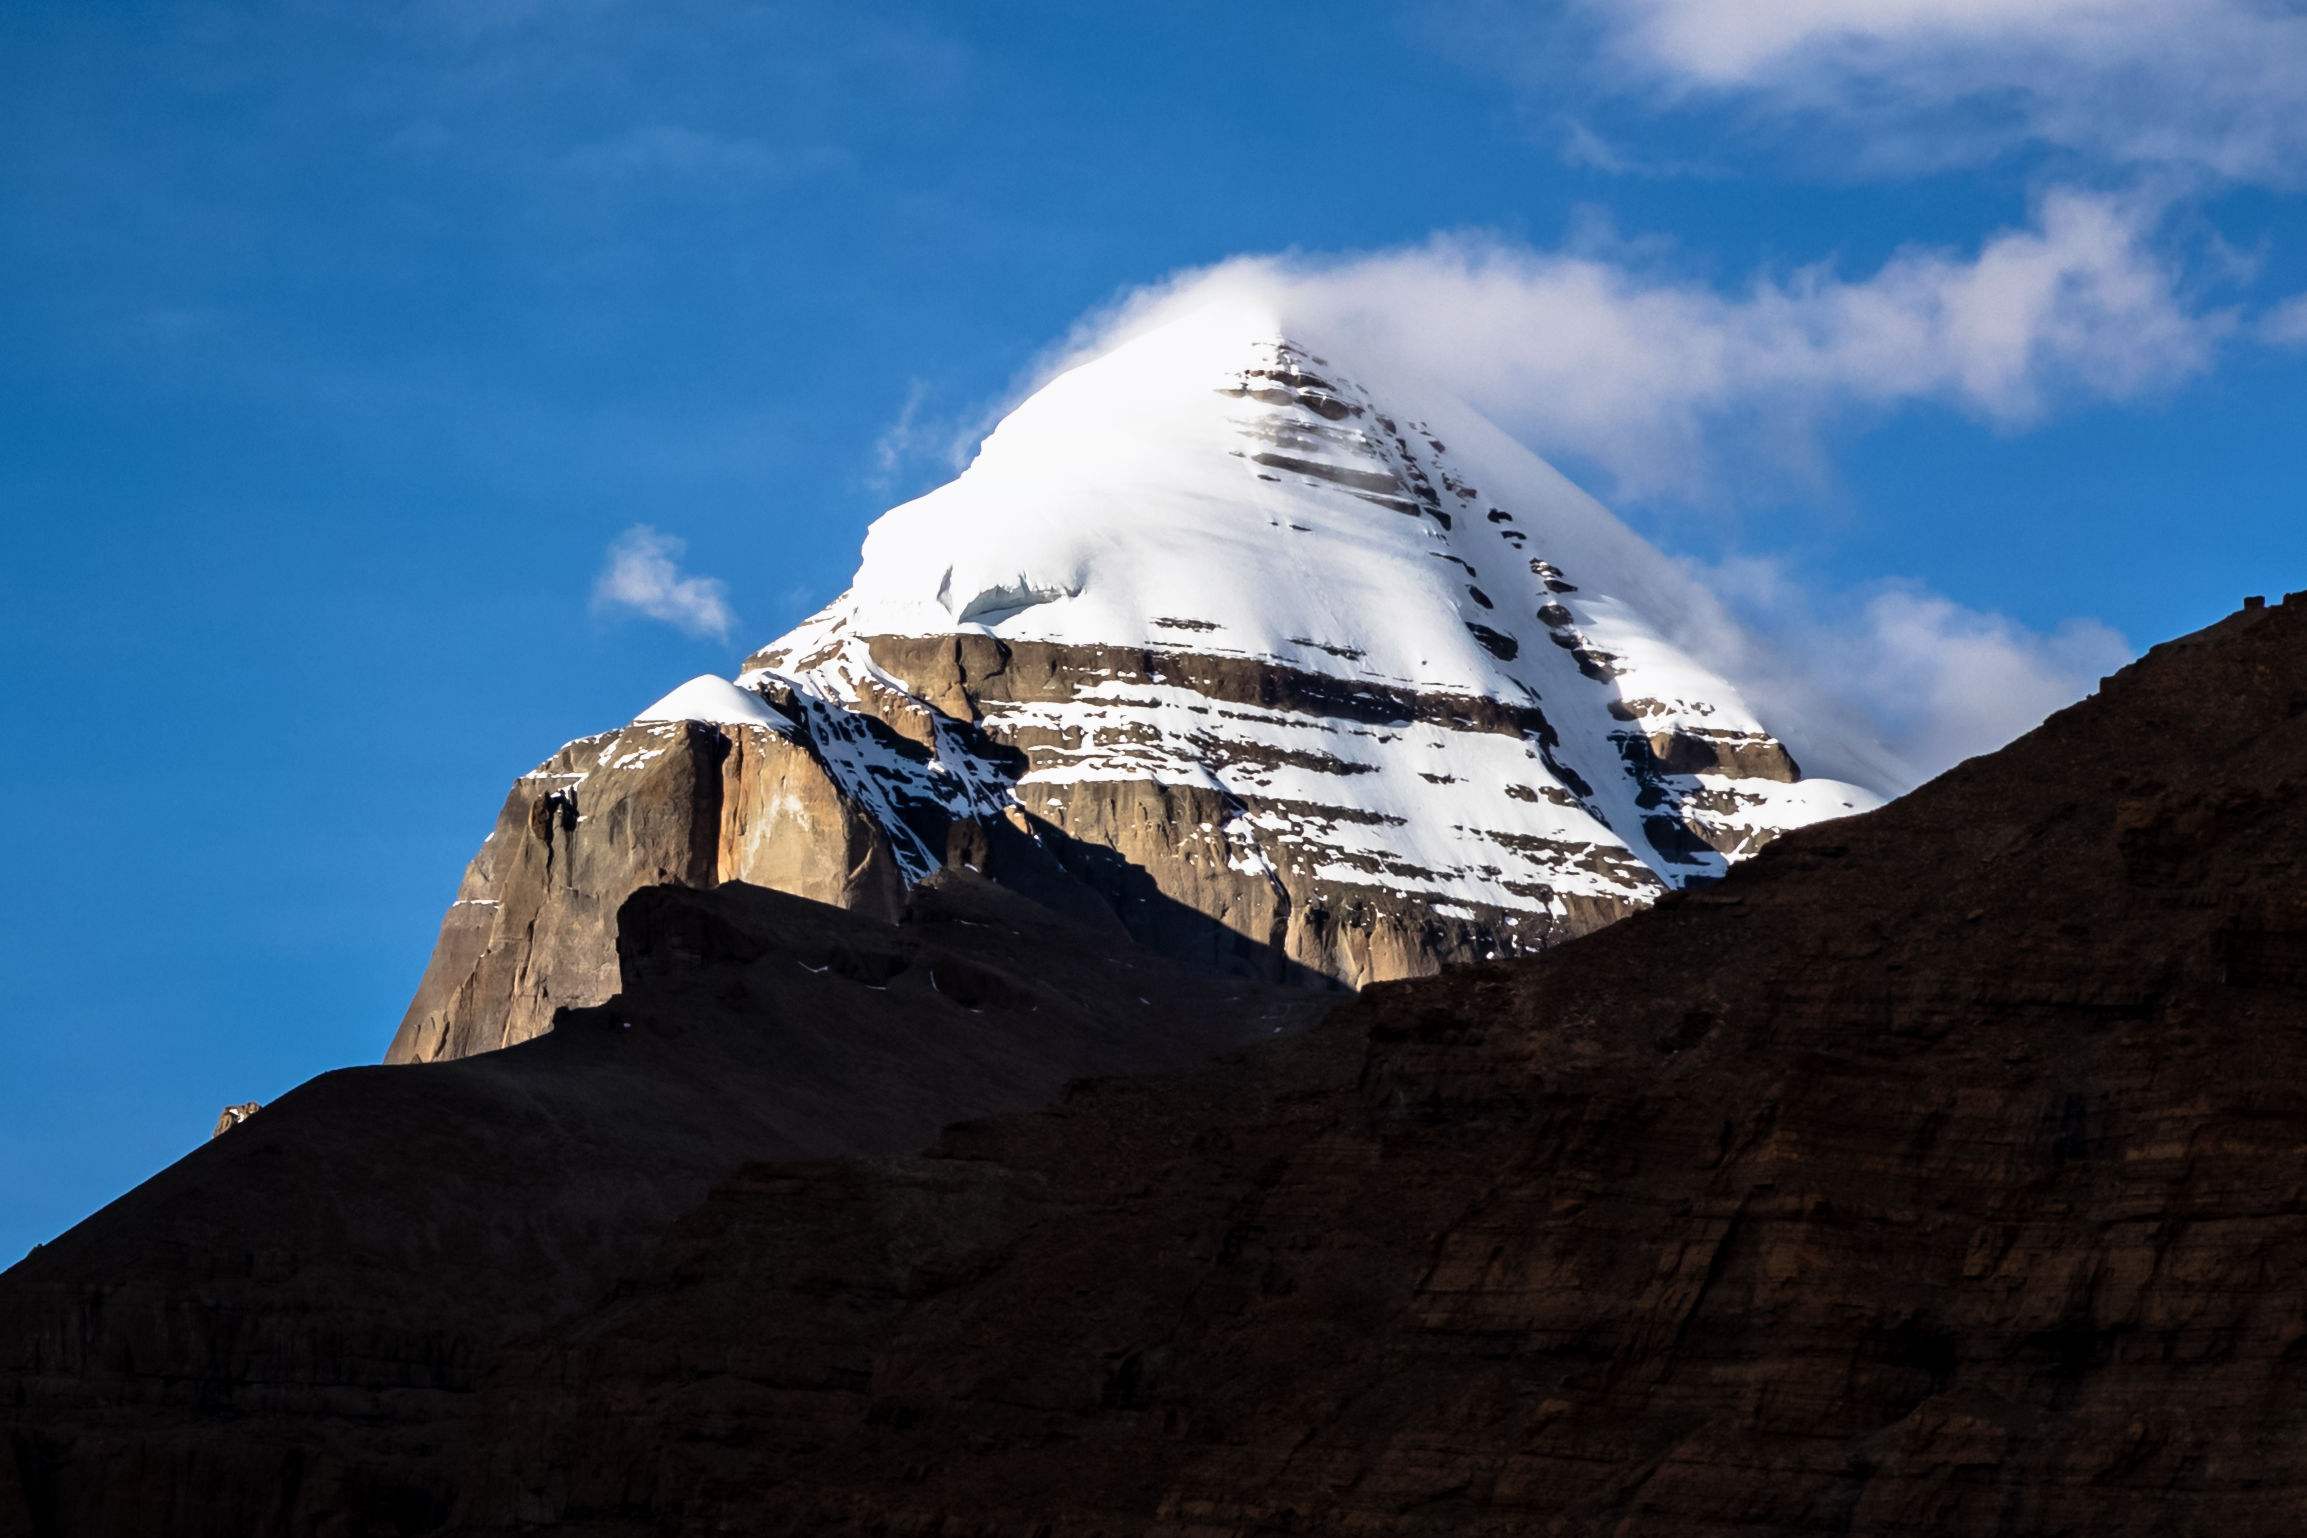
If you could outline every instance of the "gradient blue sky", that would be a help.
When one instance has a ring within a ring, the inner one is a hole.
[[[950,473],[951,450],[1083,324],[1148,286],[1249,253],[1468,376],[1468,393],[1673,551],[1721,569],[1796,669],[1926,755],[1973,747],[2129,651],[2216,618],[2245,593],[2306,586],[2307,386],[2307,23],[2286,4],[1888,0],[1851,24],[1832,7],[1707,0],[1428,5],[690,4],[615,0],[207,4],[19,0],[0,15],[0,640],[13,747],[0,762],[9,874],[0,894],[0,1260],[55,1233],[200,1141],[218,1109],[383,1051],[459,873],[516,773],[700,671],[720,670],[840,589],[873,513]],[[636,524],[685,542],[684,572],[724,587],[728,635],[593,601],[608,550]]]

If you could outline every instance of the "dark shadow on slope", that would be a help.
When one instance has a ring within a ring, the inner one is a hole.
[[[995,879],[1060,912],[1083,913],[1085,897],[1097,913],[1140,946],[1200,971],[1306,988],[1336,990],[1341,984],[1288,958],[1280,943],[1290,911],[1287,894],[1275,889],[1276,916],[1267,938],[1245,933],[1166,894],[1148,870],[1107,845],[1075,838],[1052,822],[1018,808],[1027,832],[1001,820],[979,825],[987,831],[984,871]]]
[[[585,1303],[644,1257],[668,1223],[734,1170],[757,1160],[902,1153],[929,1143],[946,1123],[1049,1102],[1077,1077],[1183,1067],[1250,1040],[1289,1030],[1326,1006],[1319,998],[1191,972],[978,879],[951,872],[921,886],[896,925],[757,887],[644,889],[620,910],[624,991],[602,1007],[562,1012],[552,1032],[516,1047],[441,1064],[343,1069],[308,1081],[0,1275],[0,1532],[265,1534],[306,1530],[291,1511],[365,1512],[378,1533],[427,1532],[446,1508],[405,1478],[504,1343]],[[230,1422],[235,1433],[203,1452],[178,1447],[152,1425]]]
[[[1150,870],[1107,844],[1079,837],[1018,805],[1011,808],[1019,823],[1001,819],[950,823],[945,830],[948,865],[979,872],[1068,918],[1198,971],[1333,994],[1349,990],[1345,982],[1290,956],[1285,943],[1296,914],[1291,893],[1269,877],[1272,908],[1264,918],[1264,939],[1166,893]],[[1419,945],[1446,970],[1515,950],[1504,931],[1479,922],[1448,921],[1429,911],[1420,923]],[[1364,896],[1341,884],[1337,901],[1301,915],[1314,942],[1370,949],[1376,915]],[[1545,948],[1542,944],[1520,952],[1527,956]],[[1412,919],[1395,921],[1407,932]]]
[[[2297,1280],[2307,1273],[2307,896],[2307,596],[2162,648],[2023,740],[1868,816],[1792,834],[1716,884],[1527,962],[1371,988],[1315,1028],[1180,1076],[1096,1080],[1041,1112],[955,1126],[930,1156],[725,1162],[788,1131],[733,1132],[729,1109],[858,1069],[841,1012],[912,1021],[922,1050],[987,1021],[1019,1051],[1107,963],[1009,894],[940,879],[895,927],[761,893],[650,893],[634,900],[625,997],[523,1048],[431,1068],[361,1070],[316,1080],[0,1278],[0,1526],[77,1533],[878,1533],[1498,1533],[2293,1534],[2307,1489],[2307,1378]],[[1180,1031],[1246,986],[1169,968]],[[946,958],[981,971],[951,995],[937,980]]]

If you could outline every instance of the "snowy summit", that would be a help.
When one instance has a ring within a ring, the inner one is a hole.
[[[1692,617],[1730,634],[1711,596],[1550,467],[1440,389],[1363,370],[1340,350],[1268,314],[1212,309],[1146,331],[1053,379],[1000,423],[964,474],[873,524],[851,590],[725,678],[692,679],[620,730],[573,743],[519,783],[467,878],[395,1048],[396,1060],[426,1060],[515,1042],[614,988],[616,906],[640,884],[746,881],[896,918],[912,884],[957,866],[1198,967],[1355,985],[1533,949],[1600,927],[1798,827],[1877,805],[1873,789],[1812,773],[1814,744],[1785,722],[1768,721],[1676,633]]]
[[[1786,829],[1878,804],[1874,789],[1801,773],[1805,747],[1767,726],[1728,681],[1668,638],[1662,621],[1706,600],[1690,578],[1552,468],[1443,392],[1402,380],[1375,384],[1273,316],[1214,307],[1146,332],[1054,379],[1001,422],[962,476],[876,521],[850,592],[757,657],[751,674],[851,710],[908,685],[894,638],[974,637],[1050,659],[1071,686],[1025,698],[1011,685],[968,689],[983,732],[1024,748],[1031,764],[1002,790],[1062,827],[1066,789],[1099,780],[1203,787],[1227,800],[1225,856],[1307,889],[1373,887],[1430,901],[1442,915],[1485,910],[1562,920],[1572,900],[1634,901],[1751,851]],[[978,776],[958,765],[945,796],[959,811]],[[1257,674],[1246,694],[1212,676]]]

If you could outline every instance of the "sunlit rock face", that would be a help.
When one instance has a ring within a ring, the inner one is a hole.
[[[1722,633],[1714,597],[1555,471],[1447,394],[1409,380],[1374,380],[1274,315],[1218,308],[1143,333],[1054,379],[1001,422],[963,475],[873,524],[851,590],[724,679],[688,684],[627,729],[575,744],[521,783],[471,873],[393,1056],[419,1060],[500,1046],[547,1028],[554,1008],[606,998],[616,980],[607,916],[635,885],[743,880],[892,912],[907,886],[952,863],[1063,906],[1102,912],[1142,943],[1201,966],[1352,986],[1535,949],[1608,923],[1693,878],[1711,877],[1788,829],[1877,805],[1874,789],[1813,773],[1813,743],[1760,718],[1730,683],[1671,637],[1700,612]]]
[[[855,805],[791,728],[749,720],[645,720],[569,744],[514,785],[491,833],[467,869],[422,982],[389,1051],[388,1061],[432,1061],[510,1045],[548,1031],[558,1010],[605,1001],[618,986],[617,913],[632,892],[651,885],[714,886],[740,880],[891,918],[902,904],[905,883],[880,827]],[[705,680],[737,695],[727,680]]]

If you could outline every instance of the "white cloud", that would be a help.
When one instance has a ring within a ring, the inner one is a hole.
[[[874,490],[887,495],[926,462],[949,472],[958,468],[951,424],[930,421],[924,411],[930,391],[925,380],[911,380],[898,416],[877,435],[869,450],[872,463],[866,482]]]
[[[2257,328],[2260,338],[2269,344],[2286,347],[2307,347],[2307,294],[2299,294],[2277,305],[2261,318]]]
[[[1874,596],[1864,607],[1861,644],[1854,649],[1837,637],[1833,649],[1816,655],[1836,675],[1857,662],[1855,683],[1886,733],[1927,773],[1965,758],[1997,748],[2089,692],[2100,678],[2129,662],[2133,651],[2119,633],[2095,620],[2069,619],[2048,632],[2031,630],[2004,616],[1973,610],[1926,591],[1895,587]]]
[[[670,624],[692,635],[726,641],[734,629],[734,619],[722,581],[683,573],[677,563],[685,548],[683,541],[647,525],[635,525],[623,532],[609,547],[606,563],[594,587],[593,602],[597,612],[628,611]]]
[[[1771,558],[1739,558],[1692,571],[1721,609],[1698,603],[1681,616],[1682,640],[1736,679],[1768,720],[1804,725],[1815,756],[1804,768],[1875,783],[1912,784],[1973,755],[1996,749],[2090,692],[2101,678],[2132,660],[2134,650],[2118,632],[2095,619],[2073,618],[2040,630],[2004,615],[1969,607],[1913,582],[1886,582],[1840,592]]]
[[[1617,76],[1679,100],[1722,98],[1794,114],[1825,114],[1867,130],[1860,150],[1910,159],[1972,159],[2032,140],[2126,163],[2180,166],[2238,179],[2298,183],[2307,135],[2307,12],[2280,0],[1584,0]]]
[[[2127,400],[2203,370],[2235,317],[2195,304],[2176,260],[2158,247],[2158,208],[2146,200],[2065,190],[2043,196],[2029,225],[1990,236],[1973,252],[1903,249],[1870,274],[1848,278],[1824,263],[1727,291],[1677,275],[1636,246],[1542,250],[1483,236],[1450,236],[1409,248],[1342,258],[1246,257],[1181,275],[1129,297],[1076,332],[1071,354],[1104,348],[1122,335],[1207,303],[1252,300],[1369,367],[1437,380],[1543,452],[1600,468],[1618,497],[1661,495],[1719,502],[1732,476],[1814,467],[1819,428],[1846,414],[1922,402],[1946,404],[2003,427],[2027,424],[2063,398]]]
[[[982,403],[958,416],[928,410],[932,391],[925,380],[912,380],[898,414],[875,438],[869,449],[870,464],[864,484],[880,495],[909,495],[931,484],[941,482],[966,468],[978,445],[1003,413]]]
[[[2177,260],[2162,248],[2159,207],[2146,200],[2058,190],[2041,198],[2032,220],[1963,252],[1908,248],[1859,277],[1822,265],[1725,289],[1674,274],[1656,248],[1595,234],[1557,251],[1467,235],[1352,257],[1253,256],[1178,275],[1086,320],[1035,377],[1204,305],[1249,307],[1361,373],[1431,380],[1544,453],[1601,468],[1615,493],[1737,501],[1758,463],[1803,473],[1824,459],[1821,430],[1841,418],[1921,403],[1950,406],[2002,428],[2026,425],[2067,400],[2126,400],[2202,371],[2238,317],[2196,304]],[[2131,657],[2121,635],[2089,618],[2037,628],[1904,582],[1842,590],[1762,558],[1694,570],[1689,602],[1667,620],[1682,643],[1720,668],[1810,749],[1809,770],[1899,789],[2027,730]]]

